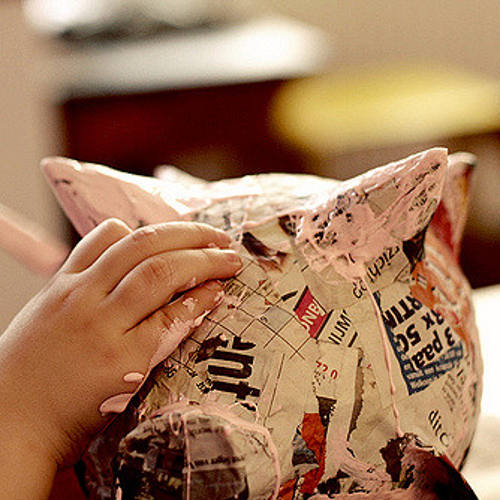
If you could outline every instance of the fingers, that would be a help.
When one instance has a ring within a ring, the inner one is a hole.
[[[62,272],[71,273],[75,273],[83,271],[93,264],[108,248],[132,232],[130,228],[123,222],[117,219],[107,219],[89,233],[78,243],[61,269]]]
[[[107,304],[121,319],[123,327],[127,329],[131,328],[171,300],[174,295],[209,280],[226,279],[233,276],[241,267],[241,262],[238,256],[234,251],[206,248],[202,249],[176,250],[157,255],[145,260],[129,273],[106,298]]]
[[[175,301],[163,307],[147,318],[125,335],[125,341],[129,344],[128,351],[142,357],[147,352],[148,372],[174,352],[178,345],[190,334],[192,330],[200,324],[204,316],[218,305],[222,300],[224,293],[221,285],[213,280],[188,291]]]
[[[149,226],[139,229],[117,242],[102,254],[93,266],[92,273],[96,275],[98,281],[105,283],[108,292],[115,288],[120,281],[137,266],[147,259],[160,254],[175,250],[212,247],[228,248],[232,240],[224,232],[204,224],[179,222],[181,223],[168,223]]]

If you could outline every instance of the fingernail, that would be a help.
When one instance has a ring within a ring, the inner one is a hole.
[[[225,232],[219,231],[218,234],[218,241],[217,239],[218,246],[223,247],[221,248],[226,248],[230,246],[232,242],[232,239]]]
[[[227,256],[227,260],[230,262],[236,263],[241,266],[241,259],[239,255],[235,252],[232,250],[225,250],[226,256]]]
[[[214,280],[212,281],[206,282],[205,287],[211,290],[221,290],[222,288],[222,284],[218,281]]]
[[[225,298],[225,294],[224,290],[220,290],[217,294],[214,301],[215,305],[215,306],[219,306],[224,300]]]

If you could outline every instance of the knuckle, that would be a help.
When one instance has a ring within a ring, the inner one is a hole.
[[[214,258],[216,254],[213,249],[207,248],[201,248],[200,250],[202,257],[205,262],[205,265],[209,268],[213,267],[214,263]]]
[[[168,308],[164,307],[160,308],[157,312],[160,323],[165,329],[169,329],[172,325],[174,323],[174,319],[170,314],[168,310]]]
[[[158,229],[154,226],[146,226],[133,231],[130,236],[133,249],[134,248],[141,252],[145,250],[147,251],[151,251],[155,248],[158,237]]]
[[[210,225],[202,223],[196,223],[197,234],[200,240],[204,242],[222,242],[223,238],[222,231],[218,230]]]
[[[119,219],[112,218],[107,219],[98,226],[101,232],[106,234],[117,235],[124,235],[129,233],[129,229],[127,225]]]
[[[102,366],[113,370],[122,365],[125,357],[124,349],[120,347],[117,343],[103,341],[102,338],[99,344],[99,354],[100,362]]]
[[[52,303],[54,307],[61,311],[74,310],[78,310],[82,307],[88,307],[88,298],[85,292],[85,287],[82,285],[81,280],[74,279],[74,277],[70,275],[65,275],[61,273],[48,285],[49,294],[52,298]]]
[[[101,222],[98,227],[102,230],[109,230],[111,231],[123,228],[125,226],[123,222],[120,220],[116,218],[108,218]]]
[[[208,225],[201,223],[193,223],[192,226],[193,230],[198,238],[201,240],[205,240],[213,231]]]
[[[174,283],[175,279],[176,273],[169,259],[157,257],[158,258],[151,258],[146,261],[143,266],[143,275],[146,282],[157,282]]]

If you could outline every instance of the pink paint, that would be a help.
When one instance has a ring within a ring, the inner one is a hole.
[[[214,302],[217,307],[219,305],[225,300],[226,296],[225,291],[223,290],[222,290],[218,292],[217,293],[215,297]]]
[[[392,481],[388,473],[383,469],[374,467],[373,464],[367,463],[355,457],[352,453],[348,442],[338,429],[330,428],[327,438],[327,459],[330,463],[330,471],[326,473],[335,475],[340,470],[352,477],[361,485],[370,490],[380,491],[392,489]]]
[[[145,379],[144,374],[137,372],[130,372],[126,374],[125,374],[123,378],[124,382],[131,383],[140,383]]]
[[[191,314],[193,312],[195,308],[198,301],[197,299],[190,297],[188,298],[187,298],[182,301],[182,305],[184,305],[188,310]]]
[[[173,433],[178,435],[183,427],[186,446],[187,478],[186,482],[187,489],[186,496],[187,500],[190,499],[191,474],[190,467],[191,459],[190,452],[188,427],[187,423],[189,415],[210,415],[218,417],[225,421],[238,430],[245,430],[252,434],[259,434],[263,436],[265,440],[266,448],[270,455],[273,465],[275,479],[272,494],[269,500],[277,500],[281,483],[281,474],[278,451],[274,442],[268,429],[261,425],[255,422],[249,422],[235,415],[231,409],[231,407],[221,403],[205,401],[203,404],[190,404],[186,400],[181,402],[162,408],[151,416],[156,417],[160,415],[168,415],[169,423]],[[175,425],[173,417],[174,413],[180,413],[179,426]]]
[[[350,281],[362,278],[365,274],[365,265],[377,257],[387,248],[393,246],[399,241],[407,239],[427,225],[440,197],[444,182],[444,174],[447,163],[446,149],[436,148],[391,165],[392,169],[386,167],[374,170],[324,194],[322,199],[313,205],[295,212],[294,216],[297,226],[297,243],[301,248],[311,268],[320,273],[329,265],[341,276]],[[378,199],[385,190],[393,191],[396,189],[401,193],[385,208],[378,207]],[[427,193],[427,196],[418,197],[420,193]]]
[[[195,277],[192,277],[186,284],[186,290],[193,288],[196,286],[197,282]]]
[[[110,413],[122,413],[125,409],[135,393],[123,393],[111,397],[107,399],[100,405],[99,410],[102,416],[106,415]]]
[[[142,373],[136,372],[130,372],[125,374],[123,378],[124,382],[139,384],[135,391],[131,393],[124,393],[113,396],[107,399],[100,405],[99,410],[102,416],[111,413],[122,413],[134,395],[139,389],[146,377]]]
[[[124,393],[113,396],[107,399],[100,405],[99,410],[102,415],[110,413],[120,413],[124,411],[131,398],[135,395],[154,368],[172,354],[181,342],[185,339],[192,329],[198,327],[202,322],[205,317],[210,311],[208,310],[196,318],[183,321],[176,317],[167,330],[161,335],[156,352],[151,357],[147,371],[145,375],[137,372],[132,372],[125,374],[123,378],[125,382],[135,382],[140,384],[133,393]]]
[[[116,489],[116,491],[115,500],[122,500],[123,496],[123,494],[122,489],[118,486]]]
[[[384,358],[388,375],[391,398],[391,402],[396,428],[396,435],[399,437],[403,437],[404,433],[402,431],[400,423],[400,414],[396,404],[396,387],[394,381],[390,351],[387,335],[382,315],[380,309],[365,277],[363,277],[362,281],[366,288],[376,316],[380,335],[384,351]]]

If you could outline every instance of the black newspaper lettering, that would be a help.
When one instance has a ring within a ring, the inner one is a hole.
[[[412,360],[417,369],[423,368],[427,363],[431,361],[443,350],[443,346],[440,338],[438,333],[435,329],[433,335],[433,339],[422,348],[418,352],[411,356],[411,360]]]
[[[252,374],[254,357],[248,354],[245,354],[241,351],[249,351],[255,347],[254,343],[242,340],[240,337],[236,336],[232,339],[231,350],[226,350],[218,349],[212,354],[208,368],[208,372],[215,377],[219,376],[238,380],[232,381],[212,380],[211,387],[213,390],[231,393],[235,394],[238,399],[244,399],[248,396],[253,396],[258,397],[260,394],[260,390],[249,385],[244,379],[248,379]],[[224,361],[223,366],[216,366],[217,360]],[[226,340],[224,346],[227,347],[228,343]]]
[[[420,334],[416,329],[415,324],[410,324],[407,328],[404,334],[399,334],[395,335],[396,340],[398,341],[404,353],[408,352],[411,346],[417,345],[421,340]]]
[[[434,358],[434,350],[432,344],[427,344],[422,350],[425,357],[427,361],[432,361]]]
[[[420,310],[422,306],[422,304],[419,300],[414,297],[410,295],[408,295],[407,294],[406,299],[410,304],[411,307],[416,311]]]
[[[352,323],[350,319],[347,315],[345,310],[343,310],[340,315],[339,319],[336,323],[334,329],[344,336],[347,332]]]
[[[352,324],[352,322],[345,310],[342,310],[340,316],[328,337],[330,340],[336,344],[340,344],[346,335],[348,331]]]
[[[242,337],[234,336],[232,344],[232,348],[239,351],[245,351],[251,349],[255,347],[255,343],[249,342],[245,342],[240,338]]]
[[[398,303],[392,306],[387,310],[383,312],[384,322],[388,328],[393,329],[409,319],[423,306],[417,299],[409,295],[403,299],[399,300]]]
[[[299,290],[295,290],[295,291],[290,292],[282,296],[281,299],[284,302],[292,298],[297,295],[298,291]]]
[[[384,322],[385,320],[385,316],[389,316],[389,321],[388,326],[392,328],[394,328],[404,322],[402,315],[396,306],[392,306],[390,309],[390,314],[387,310],[384,316]]]
[[[440,353],[443,349],[443,346],[441,341],[438,335],[438,333],[435,329],[434,333],[432,343],[434,349],[436,353]]]
[[[409,344],[407,339],[405,335],[401,334],[396,334],[395,337],[397,341],[401,346],[402,349],[404,353],[407,353],[409,349]]]
[[[342,338],[335,334],[334,332],[330,332],[328,339],[335,344],[339,345],[342,341]]]
[[[212,385],[213,389],[217,391],[236,394],[237,399],[245,400],[247,396],[260,397],[260,389],[249,386],[248,382],[241,381],[238,383],[234,383],[222,381],[214,381]]]
[[[403,312],[403,317],[405,321],[412,317],[415,313],[416,312],[414,308],[413,309],[409,303],[408,303],[403,299],[398,302]]]
[[[404,320],[403,319],[403,317],[396,306],[392,306],[391,309],[392,315],[393,313],[398,323],[396,324],[400,325]]]
[[[428,416],[428,420],[431,426],[431,427],[435,434],[439,439],[442,445],[448,447],[450,443],[450,439],[448,434],[443,430],[443,425],[440,414],[439,410],[432,410]]]
[[[411,345],[414,346],[418,344],[421,340],[421,337],[414,324],[411,324],[406,330],[406,334],[408,338]]]
[[[391,330],[395,328],[398,324],[394,316],[390,310],[387,310],[383,312],[382,317],[383,315],[384,324]]]
[[[431,315],[431,312],[428,312],[422,316],[422,320],[426,323],[425,324],[427,330],[431,328],[435,324],[434,320]]]
[[[209,365],[208,369],[209,373],[216,376],[224,376],[233,378],[244,379],[248,378],[252,372],[253,357],[248,355],[233,352],[216,350],[211,359],[218,359],[233,362],[240,367],[233,368]]]
[[[455,341],[452,335],[452,332],[449,326],[445,330],[444,334],[448,345],[449,347],[453,347],[455,343]]]
[[[432,311],[432,313],[438,325],[442,325],[444,323],[444,319],[442,315],[435,311]]]
[[[411,360],[412,360],[416,368],[419,369],[423,368],[424,364],[425,364],[424,359],[424,355],[423,351],[420,351],[418,352],[412,356],[411,355]]]

